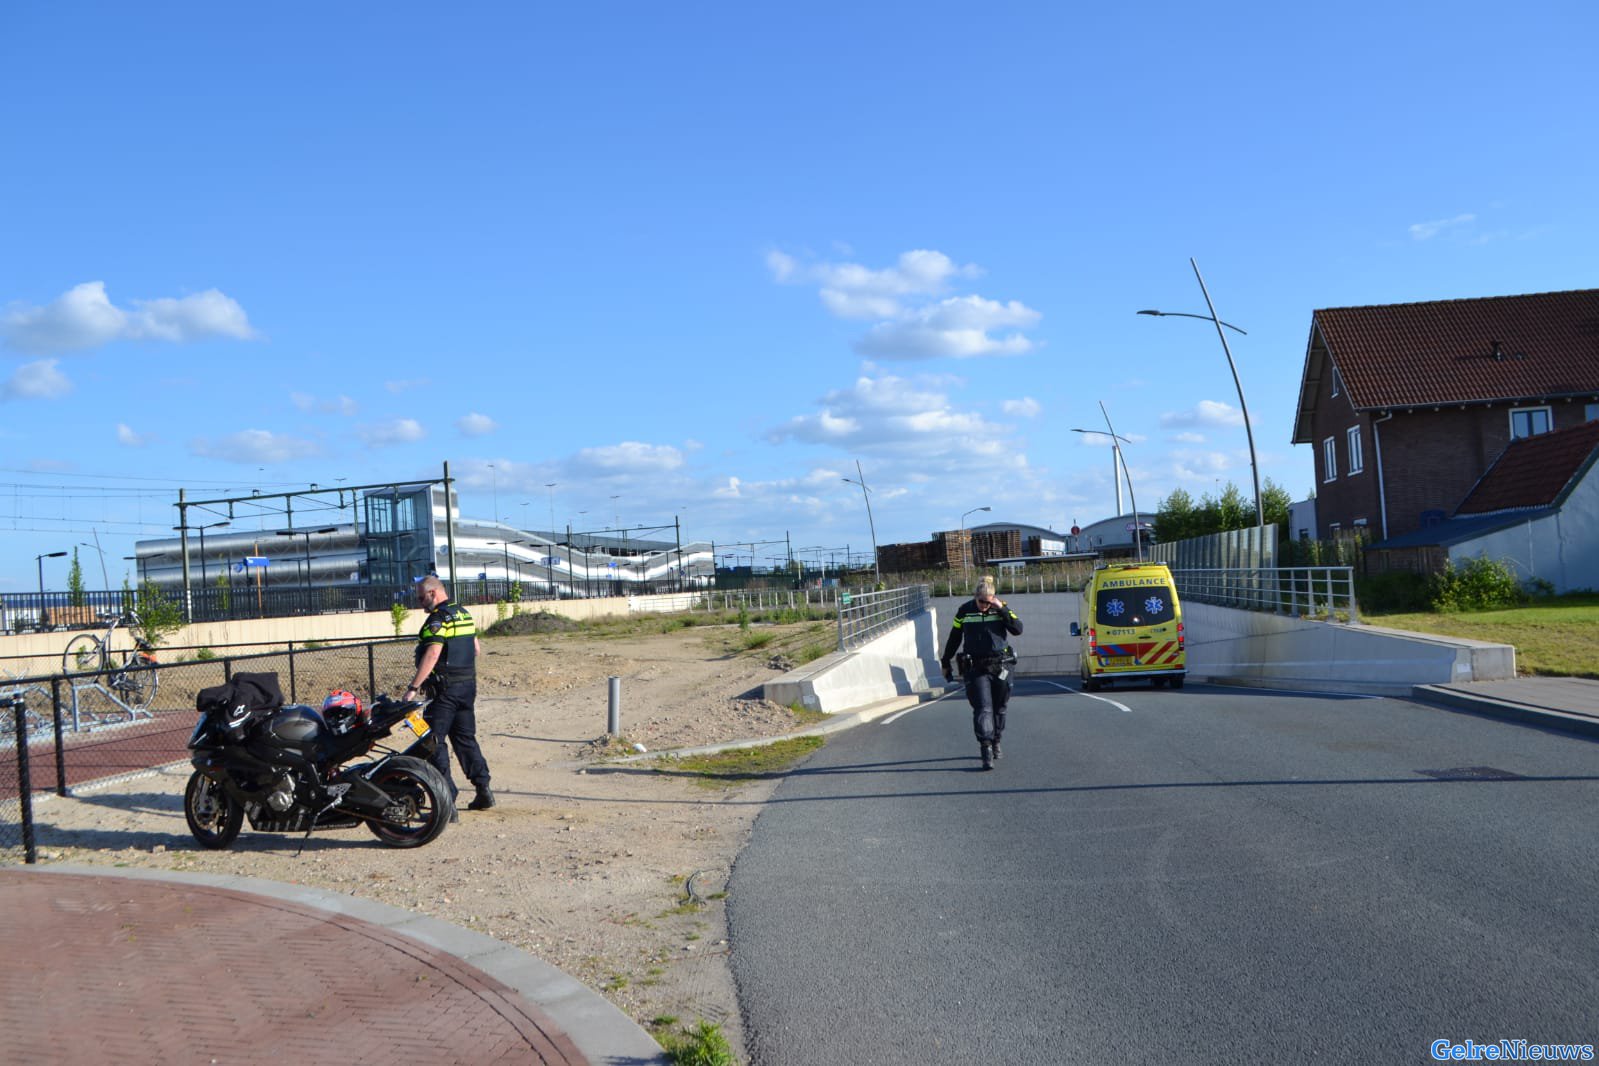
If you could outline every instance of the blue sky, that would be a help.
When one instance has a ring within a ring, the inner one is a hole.
[[[533,527],[683,524],[685,538],[869,548],[856,462],[866,474],[880,544],[992,519],[1062,527],[1108,517],[1115,503],[1105,439],[1071,432],[1101,426],[1101,401],[1121,434],[1141,510],[1180,487],[1197,497],[1251,477],[1233,378],[1209,322],[1136,316],[1140,308],[1205,313],[1188,257],[1197,259],[1221,317],[1249,331],[1232,339],[1262,472],[1300,499],[1313,488],[1313,455],[1289,442],[1312,309],[1599,286],[1593,42],[1599,10],[1586,3],[1269,5],[817,4],[364,5],[16,4],[0,10],[0,443],[0,591],[37,586],[36,554],[100,542],[115,586],[136,538],[169,534],[179,487],[191,498],[434,477],[449,460],[467,512]],[[64,584],[61,559],[46,561],[46,586]],[[99,584],[94,550],[80,549],[87,578]]]

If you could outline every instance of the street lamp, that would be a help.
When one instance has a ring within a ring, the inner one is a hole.
[[[880,572],[878,568],[877,547],[875,536],[875,526],[870,506],[869,489],[865,482],[860,463],[858,459],[856,462],[859,479],[841,478],[845,482],[855,484],[861,488],[866,506],[873,546],[873,558],[875,583],[881,584]]]
[[[1119,444],[1124,441],[1131,443],[1131,441],[1115,433],[1107,412],[1101,400],[1099,404],[1107,424],[1108,431],[1073,428],[1072,432],[1110,436],[1115,458],[1127,480],[1128,491],[1133,513],[1133,539],[1135,547],[1135,557],[1137,561],[1142,562],[1142,543],[1141,524],[1136,504],[1136,499],[1129,470],[1121,454]]]
[[[207,588],[206,555],[204,542],[205,530],[230,526],[231,522],[227,520],[196,526],[184,526],[172,527],[175,531],[194,530],[199,533],[200,549],[201,583],[202,589]]]
[[[549,554],[547,558],[550,593],[552,599],[559,599],[554,577],[554,564],[556,560],[555,550],[555,530],[553,500],[553,490],[559,483],[546,483],[548,494],[550,521],[549,527]],[[570,569],[570,548],[569,546],[568,564]]]
[[[311,572],[311,557],[309,547],[310,538],[315,535],[329,534],[337,531],[337,527],[325,527],[314,530],[306,531],[290,529],[277,531],[277,535],[291,537],[300,536],[305,538],[305,587],[306,593],[305,612],[310,614]]]
[[[981,512],[991,512],[990,505],[971,509],[962,514],[960,522],[960,540],[963,550],[963,573],[969,570],[971,559],[971,551],[967,541],[964,526],[965,518],[972,513]]]
[[[36,563],[38,568],[38,572],[41,618],[44,605],[44,587],[42,573],[42,558],[54,558],[67,556],[68,552],[64,551],[53,552],[41,554],[36,556]]]
[[[92,548],[99,553],[100,563],[102,570],[102,581],[107,591],[110,591],[109,580],[105,562],[104,550],[100,548],[98,544],[90,544],[87,542],[78,542],[78,546]]]
[[[1257,527],[1264,527],[1263,509],[1257,460],[1251,425],[1238,372],[1223,327],[1229,328],[1247,336],[1245,330],[1219,319],[1195,260],[1191,256],[1190,261],[1210,312],[1208,316],[1175,312],[1164,312],[1157,310],[1140,310],[1137,314],[1165,317],[1169,316],[1194,318],[1210,321],[1214,324],[1235,383],[1245,427],[1250,454],[1257,521]]]

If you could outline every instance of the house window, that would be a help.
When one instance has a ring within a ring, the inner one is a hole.
[[[1513,409],[1510,413],[1511,439],[1518,439],[1549,432],[1551,428],[1551,407],[1541,407]]]
[[[1360,473],[1363,469],[1363,454],[1359,426],[1349,428],[1346,432],[1348,461],[1348,470],[1350,474]]]
[[[1343,388],[1340,374],[1337,368],[1334,366],[1331,381],[1331,395],[1334,399],[1339,396]]]
[[[1599,420],[1599,403],[1589,403],[1585,405],[1585,421],[1594,421]]]
[[[1323,482],[1329,482],[1335,480],[1337,476],[1336,439],[1329,436],[1323,442]]]

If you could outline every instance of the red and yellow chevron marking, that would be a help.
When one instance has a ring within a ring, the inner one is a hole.
[[[1165,642],[1141,642],[1118,644],[1099,644],[1097,650],[1099,657],[1133,657],[1136,665],[1167,665],[1178,661],[1182,656],[1183,649],[1178,641]]]

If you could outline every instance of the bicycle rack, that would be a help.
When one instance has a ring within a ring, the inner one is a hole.
[[[70,712],[73,733],[85,730],[82,721],[85,716],[90,720],[88,729],[99,725],[128,724],[143,718],[153,720],[154,714],[147,709],[133,708],[122,700],[106,685],[93,681],[70,684],[71,698]],[[101,715],[80,708],[80,700],[79,695],[81,690],[95,690],[116,706],[128,714],[126,720],[110,721],[103,721]]]

